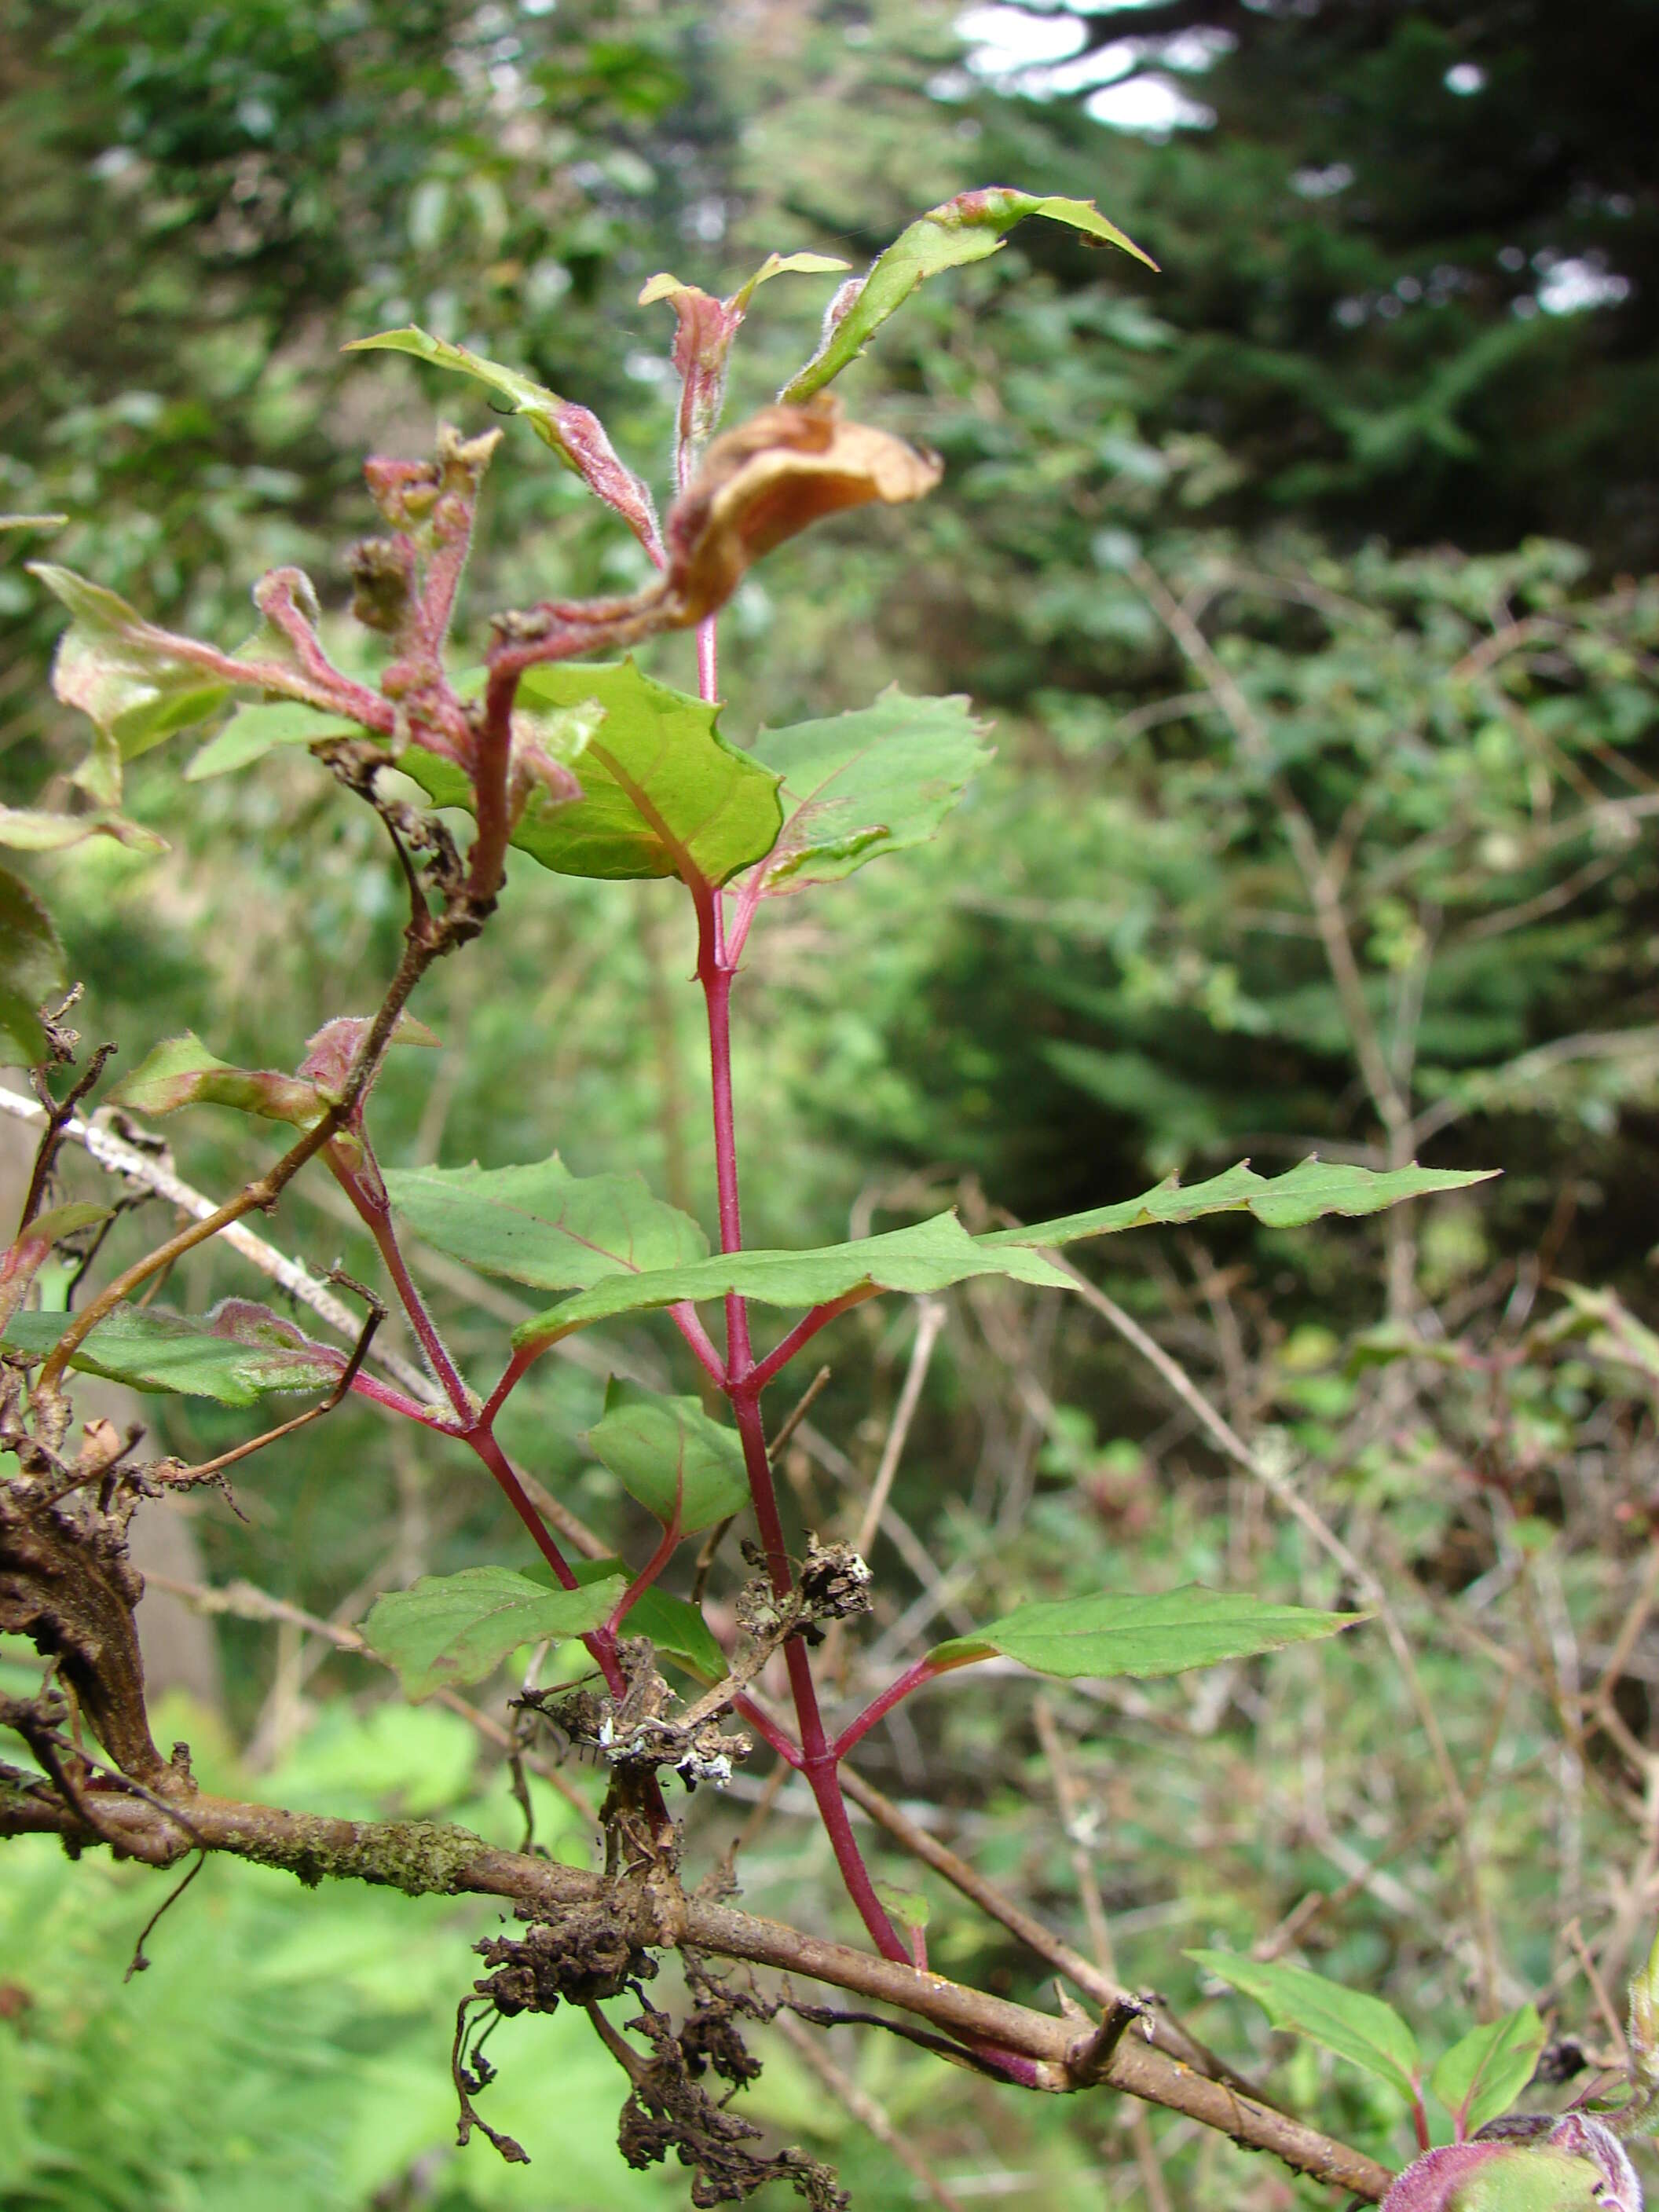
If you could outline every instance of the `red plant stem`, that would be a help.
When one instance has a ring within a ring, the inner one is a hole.
[[[526,1345],[515,1349],[496,1385],[485,1401],[478,1416],[479,1425],[485,1429],[492,1428],[496,1413],[507,1397],[541,1353],[550,1347],[545,1343]]]
[[[687,1345],[717,1388],[724,1391],[727,1379],[726,1364],[696,1312],[695,1305],[687,1301],[668,1308],[669,1314]]]
[[[466,1432],[464,1438],[493,1474],[563,1589],[573,1590],[580,1587],[576,1576],[534,1507],[508,1460],[489,1430],[479,1425]],[[582,1643],[602,1672],[613,1698],[621,1699],[628,1686],[616,1656],[614,1633],[609,1626],[583,1637]]]
[[[372,1235],[432,1373],[443,1389],[460,1425],[470,1425],[477,1416],[477,1405],[431,1317],[398,1244],[383,1185],[366,1139],[358,1136],[364,1147],[368,1173],[357,1176],[340,1160],[337,1146],[330,1146],[324,1153],[327,1164]]]
[[[949,1669],[933,1665],[926,1655],[898,1676],[853,1720],[836,1739],[832,1750],[837,1762],[846,1757],[866,1734],[911,1692]]]
[[[460,1433],[453,1422],[444,1415],[420,1404],[391,1386],[360,1371],[351,1382],[350,1390],[386,1408],[446,1435]]]
[[[782,1728],[746,1694],[739,1694],[732,1699],[732,1709],[734,1715],[746,1722],[792,1769],[799,1770],[803,1763],[799,1747]]]
[[[495,666],[489,678],[472,775],[477,833],[470,856],[468,891],[475,900],[494,902],[504,878],[505,855],[512,826],[508,789],[511,765],[511,716],[519,679],[518,672]]]
[[[682,1540],[679,1510],[678,1506],[655,1552],[628,1588],[606,1625],[606,1633],[613,1638],[619,1632],[622,1621],[638,1599],[660,1577]]]
[[[758,1388],[763,1389],[823,1327],[842,1313],[879,1294],[873,1285],[865,1285],[811,1308],[803,1318],[753,1370],[753,1379]]]

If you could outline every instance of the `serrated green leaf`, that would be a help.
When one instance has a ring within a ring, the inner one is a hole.
[[[1070,1279],[1039,1254],[1014,1248],[991,1252],[964,1231],[953,1212],[912,1226],[846,1244],[801,1251],[751,1250],[720,1255],[677,1267],[607,1279],[521,1325],[514,1340],[517,1345],[550,1345],[580,1328],[625,1313],[722,1297],[732,1291],[761,1303],[778,1306],[810,1306],[863,1290],[886,1290],[921,1294],[980,1275],[1007,1275],[1030,1284],[1065,1289]]]
[[[1390,2007],[1375,1996],[1345,1988],[1307,1969],[1282,1962],[1261,1962],[1218,1949],[1193,1949],[1185,1955],[1261,2004],[1277,2027],[1304,2035],[1398,2090],[1408,2101],[1413,2097],[1421,2070],[1420,2055],[1412,2031]]]
[[[417,1700],[441,1688],[467,1685],[484,1679],[520,1644],[579,1637],[602,1626],[627,1589],[626,1579],[617,1574],[571,1591],[547,1589],[510,1570],[494,1565],[472,1567],[447,1577],[423,1577],[405,1591],[383,1595],[373,1607],[362,1631],[374,1651],[398,1673],[407,1695]]]
[[[64,951],[46,908],[21,879],[0,868],[0,1065],[35,1066],[47,1059],[48,1048],[40,1008],[64,994],[67,975]]]
[[[1029,194],[1007,188],[990,187],[962,194],[928,211],[909,225],[872,265],[852,305],[827,331],[817,352],[779,394],[782,401],[798,404],[823,387],[864,349],[875,331],[928,276],[999,252],[1006,230],[1030,215],[1046,217],[1118,247],[1154,269],[1151,258],[1101,215],[1091,202]]]
[[[1459,2124],[1460,2137],[1472,2136],[1488,2121],[1507,2112],[1530,2081],[1547,2038],[1545,2024],[1529,2002],[1497,2021],[1476,2027],[1444,2053],[1429,2078],[1432,2092]]]
[[[695,1396],[667,1397],[613,1377],[607,1389],[603,1417],[586,1435],[586,1444],[635,1499],[667,1528],[678,1510],[682,1534],[690,1534],[734,1514],[749,1502],[749,1488],[740,1440],[735,1431],[708,1417]]]
[[[240,706],[221,730],[196,753],[185,771],[184,781],[197,781],[247,766],[279,745],[307,745],[332,738],[361,737],[360,726],[299,702],[284,701],[273,703]]]
[[[1362,1613],[1323,1613],[1189,1584],[1162,1594],[1111,1593],[1029,1604],[969,1634],[937,1646],[927,1657],[940,1672],[1000,1654],[1039,1672],[1063,1678],[1158,1677],[1279,1649],[1294,1643],[1329,1636],[1368,1617]]]
[[[205,1320],[194,1320],[157,1308],[118,1307],[92,1330],[70,1358],[71,1367],[146,1391],[204,1397],[231,1407],[250,1407],[269,1394],[331,1389],[337,1382],[344,1364],[343,1354],[306,1339],[296,1328],[263,1309],[240,1300],[226,1302]],[[40,1359],[52,1351],[74,1316],[32,1312],[13,1315],[0,1341]]]
[[[1409,1198],[1464,1188],[1491,1178],[1498,1170],[1450,1171],[1412,1167],[1380,1172],[1311,1157],[1279,1177],[1263,1178],[1243,1162],[1206,1182],[1183,1188],[1172,1178],[1140,1197],[1037,1224],[988,1234],[978,1241],[989,1249],[1051,1247],[1095,1236],[1156,1224],[1181,1223],[1225,1211],[1248,1211],[1268,1227],[1299,1226],[1328,1214],[1360,1216],[1379,1212]]]
[[[143,826],[106,810],[78,816],[46,811],[0,807],[0,845],[19,850],[51,851],[64,849],[97,836],[106,836],[131,849],[151,854],[167,850],[166,841]]]
[[[110,1103],[151,1116],[161,1116],[192,1103],[215,1103],[304,1128],[317,1121],[325,1109],[314,1084],[272,1071],[246,1071],[216,1058],[191,1031],[179,1036],[161,1042],[109,1094]]]
[[[710,1684],[724,1679],[728,1670],[724,1653],[696,1606],[653,1587],[644,1591],[623,1615],[619,1626],[625,1633],[648,1638],[659,1656],[677,1662],[703,1681]],[[620,1576],[626,1584],[631,1579],[621,1559],[576,1562],[573,1570],[582,1586]],[[532,1576],[538,1580],[550,1570],[532,1569]]]
[[[584,1289],[611,1275],[671,1267],[704,1258],[708,1240],[694,1220],[653,1196],[637,1174],[574,1177],[556,1155],[539,1164],[488,1170],[477,1167],[386,1170],[384,1178],[394,1207],[412,1230],[434,1249],[483,1272],[545,1290]]]
[[[619,664],[544,666],[526,672],[520,690],[525,705],[568,709],[594,698],[605,710],[605,723],[588,740],[580,762],[580,799],[555,803],[544,793],[532,795],[512,836],[512,844],[556,872],[612,880],[678,876],[719,884],[772,850],[782,821],[776,775],[726,743],[717,732],[718,708],[643,676],[630,659]],[[471,793],[459,769],[412,745],[399,761],[440,805],[467,805]]]
[[[974,773],[992,757],[964,697],[909,698],[893,685],[870,708],[775,731],[762,731],[753,757],[782,777],[783,828],[761,872],[763,891],[769,896],[842,878],[883,854],[917,845],[933,837]]]

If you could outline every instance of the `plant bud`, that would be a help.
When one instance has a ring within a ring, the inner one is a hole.
[[[1430,2151],[1398,2176],[1382,2203],[1382,2212],[1643,2212],[1644,2194],[1623,2145],[1601,2121],[1571,2112],[1535,2141],[1479,2139]]]

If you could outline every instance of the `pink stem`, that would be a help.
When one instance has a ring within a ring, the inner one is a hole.
[[[550,1348],[546,1343],[526,1345],[514,1350],[499,1381],[483,1405],[477,1417],[479,1426],[487,1429],[493,1428],[494,1420],[501,1406],[542,1352]]]
[[[373,1376],[359,1372],[350,1385],[351,1391],[382,1407],[444,1434],[454,1435],[460,1432],[449,1420]]]
[[[718,1389],[725,1390],[727,1378],[726,1364],[697,1315],[694,1305],[687,1300],[668,1309],[669,1314],[687,1344]]]
[[[622,1621],[641,1596],[660,1577],[683,1539],[678,1507],[656,1551],[632,1582],[606,1625],[606,1633],[614,1638],[619,1632]]]
[[[716,618],[711,616],[697,625],[696,636],[700,696],[707,702],[713,703],[718,700],[718,654]]]
[[[327,1164],[374,1238],[428,1363],[462,1425],[470,1425],[476,1417],[476,1404],[433,1322],[398,1247],[378,1170],[364,1138],[359,1133],[357,1140],[363,1145],[368,1173],[360,1176],[343,1165],[332,1145],[325,1149]]]
[[[841,1314],[879,1294],[875,1285],[864,1285],[812,1308],[770,1352],[754,1367],[751,1378],[757,1387],[763,1389],[820,1329]]]
[[[562,1588],[570,1591],[580,1587],[577,1578],[532,1504],[507,1457],[488,1430],[478,1426],[467,1432],[464,1439],[487,1467],[504,1492]],[[625,1695],[627,1683],[616,1658],[614,1635],[608,1626],[580,1639],[600,1669],[614,1699]]]
[[[863,1736],[910,1692],[948,1669],[933,1666],[925,1656],[896,1678],[854,1718],[836,1740],[833,1754],[838,1762],[846,1757]]]
[[[787,1733],[745,1694],[740,1694],[732,1700],[732,1710],[736,1716],[745,1721],[791,1768],[799,1770],[803,1763],[799,1748]]]

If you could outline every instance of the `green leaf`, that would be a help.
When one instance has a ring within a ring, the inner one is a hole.
[[[667,1397],[613,1377],[607,1389],[603,1417],[586,1436],[587,1445],[634,1498],[667,1527],[678,1510],[681,1533],[690,1535],[738,1511],[749,1501],[749,1488],[740,1440],[735,1431],[709,1418],[695,1396]]]
[[[0,845],[20,850],[49,851],[64,849],[95,836],[106,836],[131,849],[154,854],[167,850],[166,841],[141,824],[105,810],[82,815],[67,815],[47,811],[0,807]]]
[[[0,1065],[36,1066],[44,1062],[50,1054],[40,1008],[49,1000],[61,1000],[66,987],[67,971],[64,950],[48,914],[27,885],[8,871],[0,868]]]
[[[580,467],[560,430],[560,416],[570,404],[525,374],[460,346],[438,338],[418,326],[409,325],[348,342],[343,351],[389,350],[406,354],[434,366],[471,377],[513,401],[513,412],[526,418],[538,436],[574,471]]]
[[[220,731],[194,756],[185,772],[185,781],[197,781],[245,767],[280,745],[308,745],[331,738],[361,736],[361,726],[301,702],[288,701],[265,704],[240,706]]]
[[[1473,2135],[1489,2121],[1507,2112],[1530,2081],[1546,2040],[1547,2027],[1529,2002],[1496,2022],[1478,2026],[1443,2054],[1429,2080],[1433,2093],[1458,2124],[1460,2139]]]
[[[977,1241],[990,1249],[1053,1247],[1082,1238],[1156,1224],[1181,1223],[1224,1211],[1248,1211],[1268,1227],[1297,1227],[1327,1214],[1365,1216],[1419,1195],[1465,1188],[1490,1178],[1498,1170],[1455,1171],[1409,1167],[1382,1173],[1311,1157],[1279,1177],[1263,1178],[1243,1162],[1206,1182],[1183,1188],[1172,1178],[1140,1197],[1038,1224],[991,1233]]]
[[[1397,2089],[1408,2101],[1413,2098],[1421,2069],[1420,2054],[1410,2029],[1389,2005],[1375,1996],[1344,1988],[1307,1969],[1280,1962],[1260,1962],[1224,1951],[1196,1948],[1187,1953],[1197,1964],[1261,2003],[1276,2027],[1306,2036]]]
[[[550,1345],[582,1327],[623,1314],[737,1293],[765,1304],[807,1307],[861,1291],[933,1291],[977,1275],[1007,1275],[1035,1285],[1069,1288],[1069,1279],[1036,1252],[1013,1249],[988,1252],[963,1230],[953,1212],[912,1226],[845,1244],[806,1250],[748,1250],[629,1277],[610,1277],[520,1326],[514,1344]]]
[[[894,685],[867,708],[775,731],[763,731],[754,748],[755,758],[781,775],[784,827],[761,872],[763,891],[769,896],[842,878],[879,855],[921,843],[933,836],[974,773],[992,757],[963,697],[909,698]]]
[[[1329,1636],[1368,1617],[1362,1613],[1319,1612],[1191,1584],[1162,1594],[1109,1593],[1029,1604],[977,1631],[938,1646],[927,1656],[940,1672],[1000,1654],[1042,1674],[1065,1678],[1157,1677],[1277,1650],[1291,1644]]]
[[[482,1271],[545,1290],[583,1289],[616,1274],[672,1267],[702,1260],[708,1253],[708,1237],[691,1218],[652,1196],[641,1177],[632,1174],[577,1178],[554,1156],[538,1164],[487,1170],[476,1166],[386,1171],[385,1181],[395,1210],[414,1231],[434,1249]]]
[[[629,1634],[648,1638],[659,1656],[676,1661],[706,1683],[723,1680],[728,1671],[725,1656],[697,1606],[653,1587],[641,1593],[618,1624]],[[579,1583],[584,1586],[611,1577],[622,1577],[625,1585],[632,1579],[620,1558],[578,1562],[573,1567]],[[534,1579],[550,1575],[550,1571],[539,1566],[530,1571]]]
[[[547,794],[533,794],[512,836],[512,844],[556,872],[609,879],[668,877],[721,884],[772,850],[782,820],[777,776],[727,744],[715,729],[719,709],[643,676],[630,659],[618,665],[539,667],[527,672],[520,688],[524,704],[568,709],[593,698],[605,708],[605,723],[586,744],[580,760],[580,799],[554,803]],[[440,805],[466,805],[471,794],[459,769],[412,745],[399,761]]]
[[[874,1883],[876,1895],[883,1909],[895,1923],[908,1929],[925,1930],[930,1921],[929,1902],[922,1893],[902,1889],[884,1881]]]
[[[344,1367],[344,1354],[306,1339],[292,1324],[248,1301],[227,1300],[204,1320],[193,1320],[158,1308],[118,1307],[92,1330],[70,1358],[71,1367],[146,1391],[204,1397],[231,1407],[250,1407],[268,1394],[332,1389]],[[15,1349],[44,1359],[75,1317],[66,1315],[29,1312],[15,1314],[7,1324],[3,1341]]]
[[[89,715],[100,734],[92,755],[75,778],[101,805],[112,806],[119,800],[122,764],[219,711],[233,695],[231,686],[171,651],[168,634],[154,627],[118,595],[56,564],[34,562],[29,569],[68,607],[74,619],[58,643],[52,671],[55,696]]]
[[[518,372],[411,325],[349,343],[344,350],[392,350],[410,355],[431,365],[469,376],[500,392],[513,403],[513,412],[526,418],[538,438],[599,497],[620,514],[643,544],[654,547],[659,540],[656,518],[648,487],[618,459],[598,416]]]
[[[626,1578],[616,1574],[573,1591],[549,1589],[510,1570],[495,1565],[468,1568],[448,1577],[423,1577],[405,1591],[381,1595],[371,1610],[362,1632],[373,1650],[398,1673],[407,1695],[418,1700],[441,1688],[471,1684],[488,1677],[511,1652],[523,1644],[575,1638],[601,1626],[627,1589]]]
[[[31,1242],[39,1242],[49,1245],[67,1236],[110,1218],[113,1209],[83,1201],[70,1201],[37,1214],[31,1221],[24,1236]]]
[[[1157,264],[1087,201],[1031,195],[1007,188],[992,187],[962,194],[922,215],[875,261],[852,303],[827,330],[817,352],[779,395],[785,402],[799,403],[825,386],[862,351],[877,330],[927,278],[944,270],[988,257],[1000,249],[1005,232],[1026,216],[1039,216],[1064,224],[1123,250],[1153,269]]]
[[[162,1116],[191,1103],[215,1103],[306,1128],[319,1119],[324,1107],[314,1084],[271,1071],[246,1071],[216,1059],[191,1031],[159,1043],[109,1094],[109,1103],[152,1116]]]

